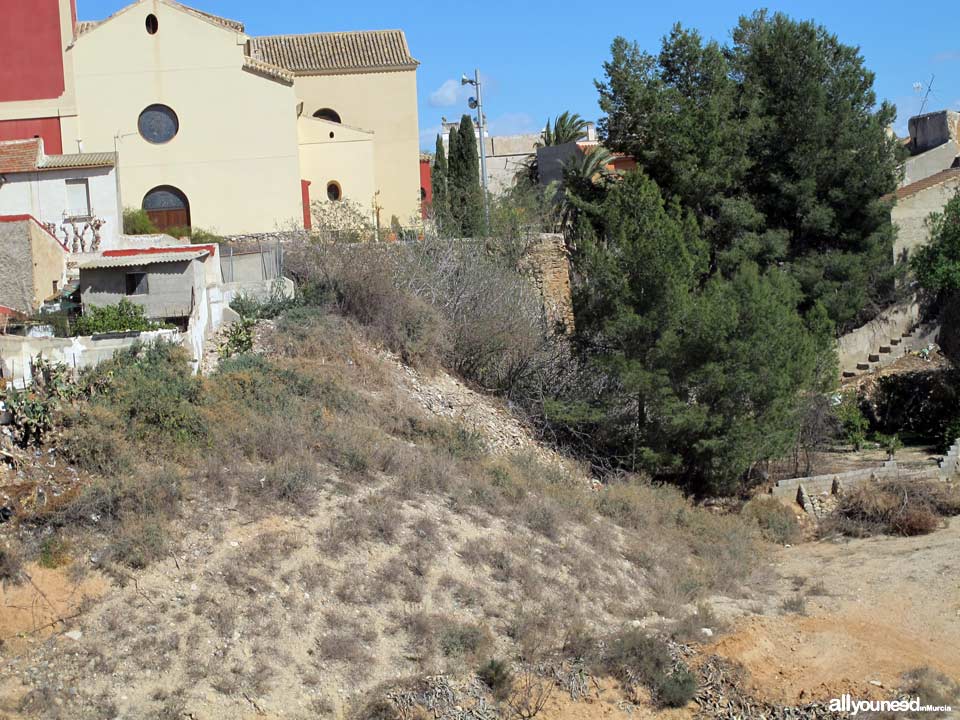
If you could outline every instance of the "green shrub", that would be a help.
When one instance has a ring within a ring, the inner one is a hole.
[[[127,235],[147,235],[158,234],[160,231],[154,224],[145,210],[132,208],[126,208],[123,212],[123,232]]]
[[[55,569],[69,563],[69,544],[56,536],[51,536],[44,539],[40,546],[38,564],[42,567],[50,569]]]
[[[487,643],[488,639],[486,632],[480,626],[466,623],[450,622],[441,630],[439,638],[439,648],[446,657],[458,657],[475,654]]]
[[[861,410],[859,400],[855,392],[847,392],[842,397],[840,402],[835,409],[836,414],[841,426],[845,441],[857,452],[861,449],[866,440],[869,423]]]
[[[117,305],[97,306],[88,308],[83,315],[75,319],[73,331],[77,336],[84,336],[113,332],[146,331],[161,329],[164,325],[152,321],[146,318],[143,306],[130,302],[124,298]]]
[[[694,697],[698,687],[696,678],[692,672],[687,669],[681,668],[663,677],[655,687],[655,695],[659,703],[668,707],[685,707]]]
[[[742,511],[744,516],[756,522],[765,538],[773,542],[784,545],[796,542],[800,535],[800,525],[793,510],[775,498],[768,496],[759,496],[747,502]]]
[[[218,244],[223,242],[224,238],[215,233],[202,228],[185,226],[178,226],[165,229],[164,233],[180,240],[187,240],[192,244]]]
[[[889,459],[893,459],[899,449],[903,448],[903,444],[898,434],[888,435],[880,433],[875,433],[874,438],[881,448],[885,450]]]
[[[494,659],[491,659],[479,669],[477,674],[480,680],[489,688],[496,699],[501,700],[505,700],[510,694],[513,683],[513,674],[506,662]]]
[[[107,475],[117,474],[128,468],[131,462],[132,453],[124,435],[125,430],[118,416],[108,408],[97,404],[87,403],[66,410],[62,418],[63,428],[59,440],[59,448],[68,462],[89,472]]]
[[[91,401],[104,407],[116,414],[131,440],[148,440],[143,449],[163,454],[178,445],[197,445],[205,441],[208,435],[208,427],[200,411],[201,395],[201,381],[193,376],[187,353],[181,346],[164,342],[157,342],[116,353],[113,358],[82,374],[81,381],[92,396]]]

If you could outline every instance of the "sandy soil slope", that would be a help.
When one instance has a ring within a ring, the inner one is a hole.
[[[772,608],[763,616],[745,616],[738,621],[733,632],[704,649],[743,663],[750,672],[752,685],[757,695],[773,701],[789,703],[828,699],[845,691],[862,698],[887,696],[897,687],[901,673],[925,665],[956,678],[960,676],[960,517],[952,519],[946,528],[927,536],[908,538],[877,538],[809,543],[780,550],[774,564],[778,577],[771,605],[802,594],[806,601],[806,615],[788,613]]]

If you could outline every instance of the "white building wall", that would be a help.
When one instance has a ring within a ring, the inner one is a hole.
[[[91,211],[95,217],[103,218],[107,223],[101,229],[101,250],[111,249],[119,246],[119,237],[122,231],[122,214],[114,168],[96,168],[6,174],[6,181],[0,187],[0,215],[30,214],[42,223],[53,223],[57,228],[57,237],[64,242],[66,235],[61,228],[66,212],[70,211],[67,192],[67,181],[86,179],[88,184]],[[93,235],[89,230],[85,239],[89,243]]]

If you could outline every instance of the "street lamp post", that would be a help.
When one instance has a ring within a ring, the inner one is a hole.
[[[487,226],[489,229],[488,175],[487,175],[485,141],[484,137],[485,123],[482,101],[482,90],[479,69],[475,69],[473,80],[463,73],[461,80],[461,85],[473,85],[476,89],[476,98],[470,98],[469,103],[470,108],[477,110],[480,150],[481,172],[485,217]]]

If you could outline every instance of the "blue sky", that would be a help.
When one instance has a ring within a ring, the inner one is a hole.
[[[960,38],[956,3],[936,0],[915,4],[885,1],[779,2],[768,3],[691,1],[677,4],[641,2],[542,2],[490,0],[486,2],[456,2],[376,0],[343,3],[290,0],[187,0],[187,4],[244,22],[250,35],[393,28],[404,29],[413,55],[422,63],[418,72],[419,117],[422,147],[432,149],[442,115],[454,120],[466,111],[466,92],[459,86],[459,75],[479,67],[484,78],[486,114],[493,134],[531,132],[542,128],[547,118],[568,109],[594,120],[600,115],[593,80],[600,77],[611,40],[618,34],[637,41],[645,50],[655,51],[675,20],[698,29],[706,36],[725,42],[738,17],[763,6],[824,24],[848,44],[858,45],[876,77],[877,96],[894,102],[898,109],[897,134],[905,135],[907,118],[919,110],[924,91],[914,91],[914,83],[926,84],[935,75],[928,109],[960,108]],[[120,0],[79,0],[80,19],[100,19],[127,4]]]

